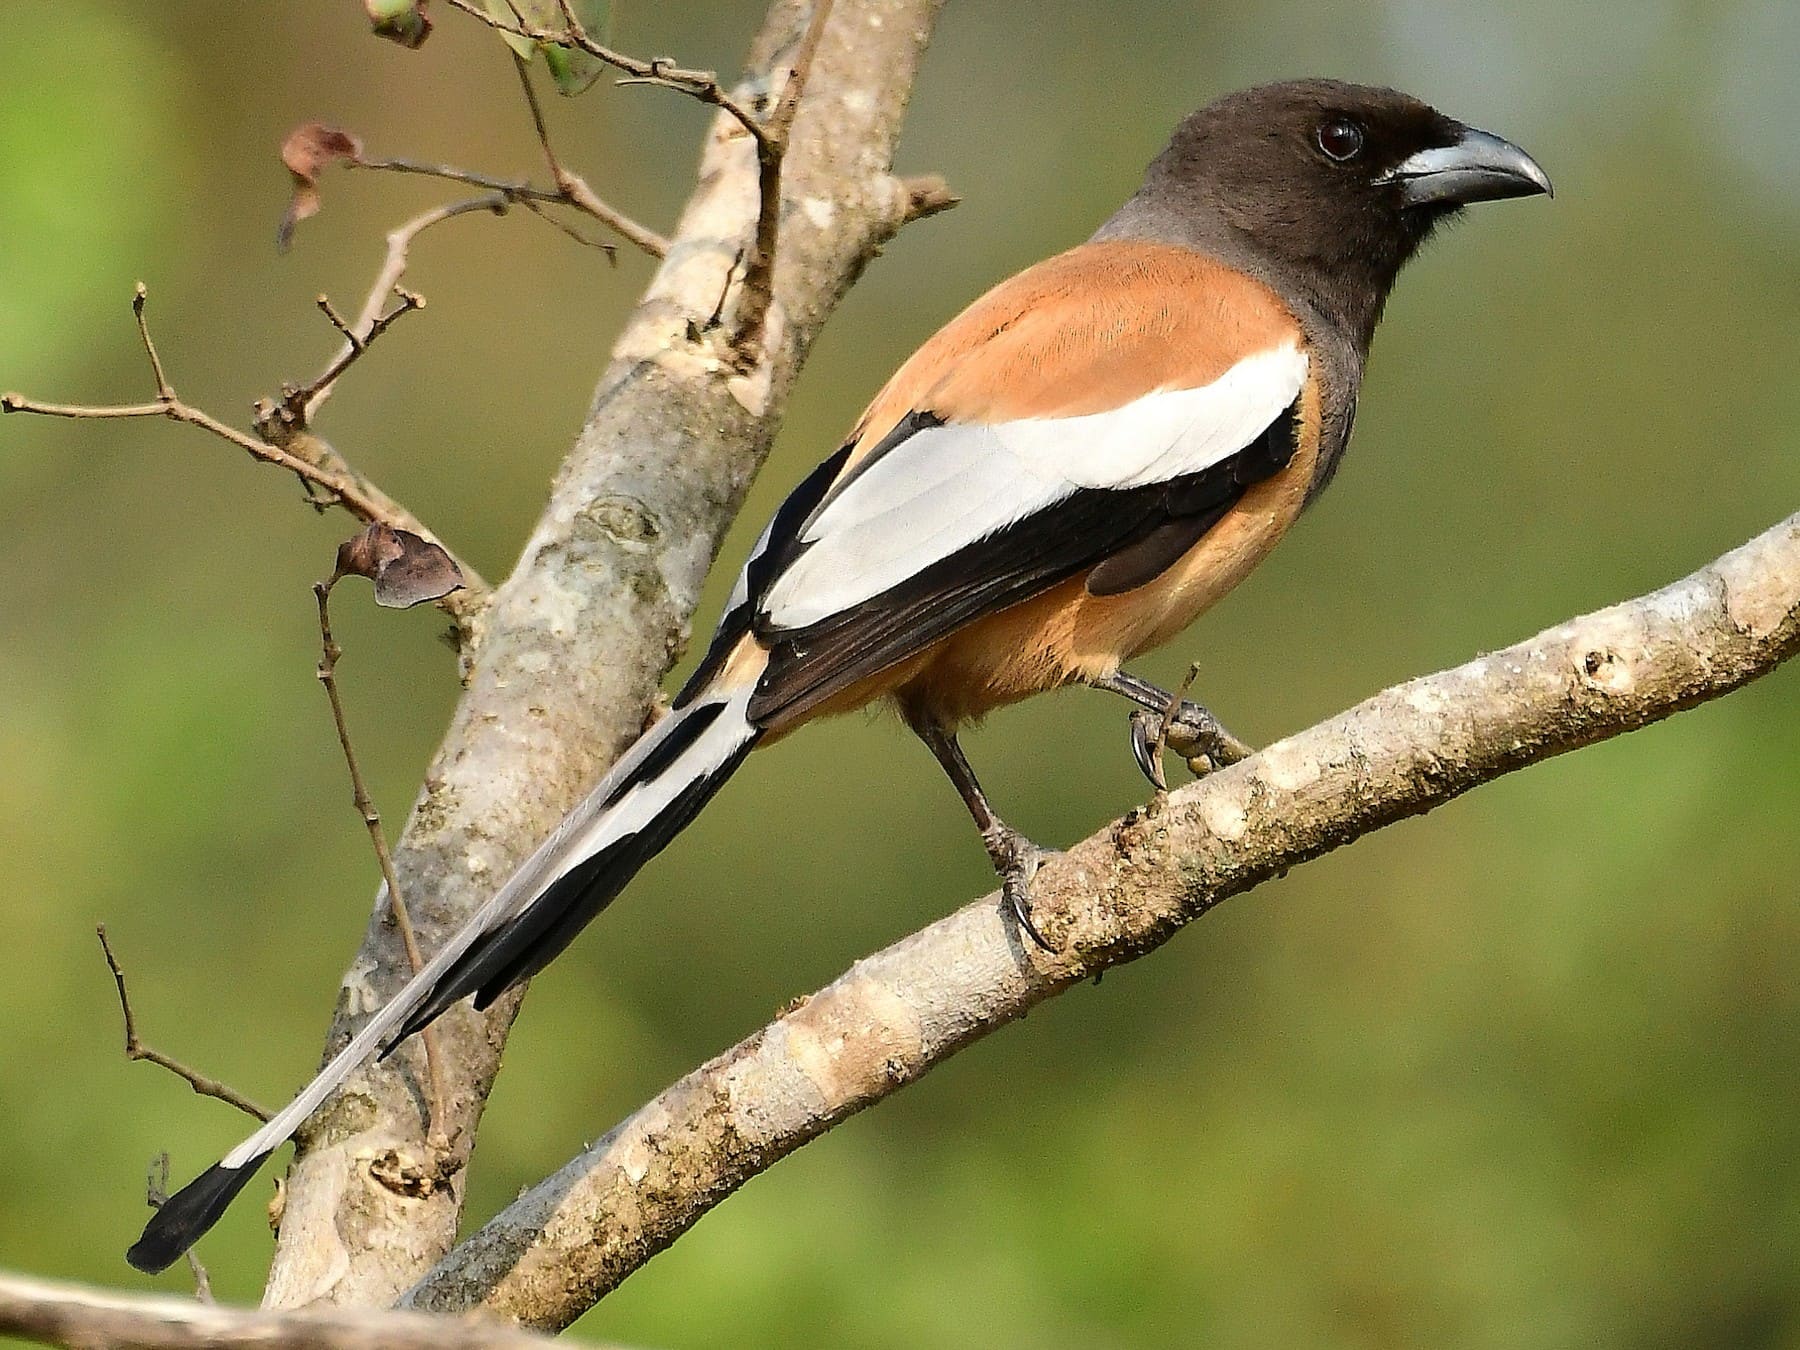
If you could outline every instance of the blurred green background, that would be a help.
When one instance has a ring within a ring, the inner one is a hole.
[[[1800,1347],[1800,670],[1789,669],[1716,706],[1494,784],[1230,904],[1152,958],[1064,997],[752,1183],[588,1317],[579,1330],[651,1346]],[[1228,87],[1305,72],[1394,83],[1529,147],[1557,180],[1558,200],[1481,208],[1409,270],[1378,340],[1353,453],[1335,489],[1256,578],[1144,671],[1167,680],[1198,658],[1205,700],[1253,740],[1275,739],[1385,686],[1678,576],[1800,506],[1800,9],[1788,0],[1444,1],[951,0],[918,87],[900,166],[946,173],[966,203],[897,239],[828,327],[698,623],[709,623],[759,523],[911,347],[991,281],[1082,237],[1123,197],[1182,112]],[[309,590],[350,526],[303,509],[294,484],[196,432],[160,423],[71,424],[15,417],[0,424],[0,874],[11,969],[0,995],[0,1266],[143,1288],[119,1256],[141,1221],[144,1162],[165,1147],[185,1178],[241,1135],[241,1118],[119,1052],[118,1015],[91,925],[108,922],[148,1038],[272,1104],[307,1077],[375,881],[313,673],[317,639]],[[275,151],[291,125],[319,117],[362,132],[371,150],[537,174],[536,152],[501,45],[453,11],[418,53],[371,38],[357,3],[12,2],[0,19],[0,385],[55,399],[136,400],[149,392],[127,302],[141,277],[168,368],[185,397],[241,422],[250,399],[315,371],[333,346],[312,297],[358,303],[390,226],[455,188],[338,171],[285,259],[271,248],[287,185]],[[986,858],[930,759],[893,724],[849,718],[757,756],[715,806],[543,980],[525,1007],[470,1181],[478,1221],[671,1079],[867,953],[989,887]],[[616,270],[527,215],[459,219],[420,241],[409,282],[430,299],[338,393],[321,429],[492,577],[509,569],[648,263],[626,251]],[[1076,690],[997,717],[969,748],[1009,817],[1047,843],[1072,841],[1143,797],[1115,700]],[[388,820],[400,820],[457,692],[435,612],[378,613],[360,592],[338,605],[349,711]],[[688,188],[703,113],[674,93],[603,88],[550,109],[562,151],[604,194],[665,229]],[[619,45],[735,70],[761,5],[624,0]],[[224,1296],[254,1299],[269,1248],[258,1186],[201,1249]]]

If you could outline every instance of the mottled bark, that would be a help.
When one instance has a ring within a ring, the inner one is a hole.
[[[1422,813],[1512,769],[1633,729],[1728,692],[1772,669],[1800,648],[1800,514],[1677,584],[1549,630],[1517,646],[1396,687],[1103,829],[1037,874],[1035,919],[1061,951],[1051,956],[1025,944],[992,895],[855,965],[837,981],[674,1085],[464,1241],[405,1298],[406,1306],[439,1312],[486,1307],[543,1330],[565,1326],[747,1180],[842,1120],[912,1081],[947,1056],[1077,982],[1149,951],[1218,903],[1395,820]]]
[[[727,115],[715,122],[691,197],[664,261],[615,348],[584,425],[514,573],[496,592],[468,686],[395,853],[400,881],[426,948],[459,926],[640,730],[661,678],[686,642],[688,621],[723,534],[772,441],[798,368],[825,319],[881,243],[912,216],[945,204],[941,185],[895,179],[890,160],[914,76],[941,0],[839,0],[810,73],[784,170],[784,212],[772,310],[751,363],[728,343],[740,290],[736,264],[758,221],[758,170],[751,138]],[[423,1064],[416,1045],[359,1075],[308,1125],[287,1185],[285,1214],[265,1300],[271,1306],[390,1303],[451,1246],[458,1220],[464,1165],[518,1000],[513,996],[481,1016],[461,1006],[437,1024],[449,1108],[429,1141],[421,1114]],[[377,916],[346,978],[329,1044],[338,1047],[404,977],[407,962],[394,935]],[[777,0],[752,51],[741,96],[780,87],[811,9],[803,0]]]

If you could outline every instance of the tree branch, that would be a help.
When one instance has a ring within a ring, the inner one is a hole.
[[[486,1320],[456,1320],[397,1312],[274,1312],[223,1307],[167,1296],[126,1296],[86,1286],[0,1273],[0,1334],[75,1350],[133,1346],[134,1350],[408,1350],[542,1350],[550,1344],[545,1338]]]
[[[643,84],[674,89],[727,113],[750,137],[755,147],[759,195],[755,226],[744,249],[739,301],[734,318],[733,354],[739,367],[753,367],[759,356],[771,302],[782,206],[782,167],[788,151],[792,125],[820,41],[830,18],[833,0],[812,0],[808,21],[792,47],[794,54],[767,117],[758,117],[743,99],[724,89],[713,71],[683,69],[665,58],[641,60],[609,48],[587,33],[569,0],[557,0],[566,27],[559,30],[520,22],[508,23],[467,0],[447,0],[452,5],[503,33],[577,48],[627,75],[619,84]],[[550,154],[551,166],[568,200],[575,200],[570,183]],[[527,92],[547,154],[550,148],[528,81]]]
[[[898,180],[888,171],[909,91],[941,0],[839,0],[821,37],[784,166],[785,195],[817,206],[785,221],[761,350],[748,365],[712,319],[760,210],[759,167],[752,142],[723,114],[707,139],[697,183],[662,264],[616,345],[583,428],[514,573],[496,593],[479,659],[393,858],[425,951],[442,941],[526,855],[639,732],[660,680],[685,643],[687,624],[722,536],[772,441],[798,368],[829,313],[882,244],[924,205],[949,195]],[[395,1063],[366,1067],[301,1134],[266,1300],[272,1306],[391,1303],[449,1249],[456,1234],[466,1160],[517,1003],[515,994],[480,1015],[461,1005],[439,1022],[452,1158],[435,1177],[417,1097]],[[408,963],[377,905],[329,1036],[335,1047],[403,980]],[[745,88],[767,87],[802,41],[814,10],[802,0],[776,0],[748,58]]]
[[[215,1098],[261,1121],[270,1120],[270,1113],[227,1085],[144,1043],[138,1036],[135,1015],[128,994],[125,974],[112,949],[105,925],[97,924],[95,930],[107,965],[115,983],[123,1024],[125,1057],[131,1061],[145,1061],[155,1064],[187,1082],[196,1094]]]
[[[386,891],[389,913],[398,930],[411,974],[417,975],[425,964],[386,842],[381,817],[368,790],[352,740],[336,676],[337,661],[344,655],[332,632],[329,613],[329,597],[342,572],[314,585],[322,648],[315,674],[326,693],[352,789],[352,802],[369,835]],[[430,1111],[428,1123],[435,1125],[444,1117],[443,1075],[434,1031],[428,1026],[419,1037],[427,1063]]]
[[[1037,873],[1034,916],[1060,950],[1053,956],[1022,945],[993,894],[874,955],[737,1046],[682,1079],[458,1246],[404,1299],[405,1306],[442,1312],[484,1307],[545,1330],[564,1327],[753,1175],[1045,999],[1151,950],[1222,901],[1399,819],[1423,813],[1513,769],[1634,729],[1741,687],[1800,651],[1800,515],[1796,515],[1689,577],[1655,593],[1573,620],[1508,649],[1396,687],[1106,827]]]
[[[280,411],[284,406],[268,400],[258,407],[259,438],[240,431],[180,399],[170,383],[149,332],[145,314],[146,288],[139,282],[132,300],[135,323],[150,365],[158,397],[151,403],[120,405],[81,405],[43,402],[12,392],[0,394],[0,414],[25,413],[79,420],[162,418],[197,427],[260,460],[293,473],[314,493],[315,506],[338,505],[363,522],[380,522],[445,545],[407,509],[351,469],[336,452]],[[472,639],[488,590],[477,572],[451,554],[464,577],[465,587],[438,602],[454,618],[464,639]],[[392,284],[370,299],[375,311],[359,321],[356,339],[362,346],[335,363],[309,401],[315,408],[342,369],[369,344]],[[418,304],[416,297],[380,323],[382,328]],[[343,331],[343,322],[328,305],[322,305],[330,322]],[[473,209],[465,202],[456,209]]]
[[[373,339],[390,297],[400,290],[400,284],[409,263],[411,245],[421,232],[449,219],[474,212],[505,213],[512,199],[506,184],[497,184],[490,193],[433,207],[388,232],[384,261],[356,319],[347,325],[329,309],[326,315],[345,337],[345,344],[292,408],[284,405],[278,409],[287,415],[277,421],[275,404],[262,413],[262,422],[272,430],[277,425],[289,426],[296,432],[309,428],[335,388],[336,379]],[[372,162],[372,167],[398,167],[397,162]],[[424,167],[407,165],[407,172],[432,172]],[[455,176],[447,169],[442,176]]]

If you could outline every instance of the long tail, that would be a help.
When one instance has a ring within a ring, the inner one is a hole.
[[[542,969],[616,896],[638,870],[684,829],[753,748],[761,734],[745,715],[752,689],[748,686],[705,695],[669,715],[642,737],[506,883],[361,1030],[292,1102],[222,1160],[168,1199],[152,1217],[126,1258],[134,1267],[153,1274],[169,1266],[211,1227],[263,1163],[347,1078],[373,1057],[385,1054],[463,997],[474,994],[476,1007],[485,1007],[512,985]]]

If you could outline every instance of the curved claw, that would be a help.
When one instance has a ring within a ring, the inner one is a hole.
[[[1159,751],[1165,746],[1179,754],[1198,777],[1253,755],[1255,749],[1231,733],[1205,707],[1183,699],[1164,732],[1162,714],[1144,708],[1131,713],[1131,743],[1135,761],[1150,783],[1161,793],[1168,789]]]
[[[1003,888],[1005,898],[1014,920],[1021,930],[1032,940],[1035,945],[1046,953],[1055,954],[1056,950],[1035,926],[1030,914],[1029,885],[1025,883],[1016,886],[1009,880]]]
[[[983,836],[995,867],[1001,878],[1004,898],[1008,909],[1020,929],[1043,951],[1054,954],[1057,950],[1043,935],[1033,922],[1030,911],[1030,884],[1045,856],[1045,852],[1023,835],[1006,826],[998,824]]]
[[[1166,792],[1167,784],[1159,750],[1158,729],[1160,718],[1147,710],[1136,710],[1130,716],[1132,749],[1135,761],[1146,778],[1158,792]]]

